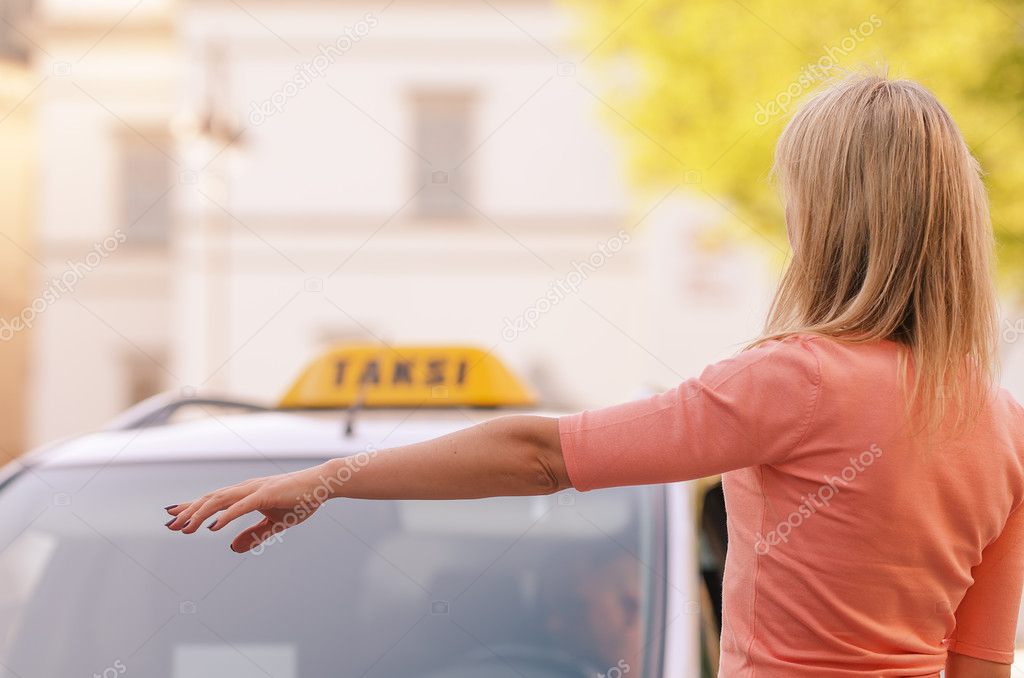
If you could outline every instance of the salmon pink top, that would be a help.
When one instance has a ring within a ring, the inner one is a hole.
[[[906,426],[905,403],[897,367],[898,345],[889,341],[855,344],[820,337],[798,336],[761,345],[707,368],[701,376],[648,399],[562,417],[558,427],[570,481],[581,491],[620,485],[668,483],[724,473],[729,545],[725,572],[721,676],[728,678],[828,678],[876,676],[939,676],[948,650],[989,661],[1011,664],[1024,568],[1024,412],[1004,390],[998,390],[968,432],[939,436],[930,448]]]

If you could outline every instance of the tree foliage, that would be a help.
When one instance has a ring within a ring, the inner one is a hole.
[[[634,179],[642,186],[683,185],[696,195],[722,203],[729,222],[740,223],[777,242],[783,239],[782,211],[768,177],[774,143],[794,108],[828,77],[865,67],[886,69],[890,76],[914,78],[933,91],[951,112],[986,173],[1001,270],[1018,291],[1024,289],[1024,98],[1024,1],[992,0],[965,3],[952,0],[819,0],[576,0],[576,7],[586,16],[583,45],[600,45],[588,56],[588,64],[597,63],[601,86],[591,86],[620,123]]]

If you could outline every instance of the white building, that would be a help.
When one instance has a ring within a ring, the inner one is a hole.
[[[627,189],[617,135],[636,134],[603,101],[585,55],[597,45],[579,45],[571,14],[548,0],[303,3],[201,0],[188,3],[48,0],[37,5],[31,33],[38,45],[36,71],[47,82],[36,95],[43,146],[38,235],[41,258],[51,276],[71,270],[74,286],[34,319],[30,437],[34,443],[91,427],[155,390],[200,388],[258,400],[275,400],[305,361],[328,341],[474,343],[496,352],[555,405],[586,406],[628,398],[646,386],[666,386],[733,350],[756,331],[766,300],[769,264],[752,251],[712,255],[693,245],[695,231],[716,219],[687,200],[687,186],[640,196]]]

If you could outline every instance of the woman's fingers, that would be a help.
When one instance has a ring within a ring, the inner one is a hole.
[[[251,493],[250,486],[242,485],[215,491],[187,504],[181,505],[175,509],[177,513],[168,525],[171,530],[179,530],[187,534],[194,533],[202,524],[205,520],[215,513],[231,506]]]
[[[191,533],[202,524],[204,510],[217,500],[215,495],[194,502],[188,509],[179,516],[175,523],[172,523],[172,529],[179,530],[184,533]]]
[[[223,508],[215,523],[210,526],[210,530],[219,531],[237,518],[260,508],[256,493],[254,492],[243,497]]]
[[[230,546],[231,550],[237,553],[244,553],[249,551],[285,529],[285,526],[267,517],[258,523],[250,527],[245,529],[235,537]]]
[[[187,523],[180,528],[183,534],[192,534],[202,526],[205,520],[215,513],[229,506],[240,498],[236,493],[228,494],[219,492],[202,502],[197,502],[194,509],[188,518]]]
[[[171,517],[172,515],[172,520],[167,524],[169,525],[173,520],[176,517],[190,506],[191,502],[184,502],[184,503],[168,506],[164,509]]]
[[[169,526],[171,530],[183,530],[187,527],[191,527],[195,521],[198,512],[212,500],[216,495],[216,493],[211,493],[189,503],[188,507],[178,514]]]
[[[197,508],[205,502],[208,497],[208,494],[193,501],[180,505],[176,513],[172,519],[167,525],[171,530],[178,530],[187,525],[191,517],[195,512]]]

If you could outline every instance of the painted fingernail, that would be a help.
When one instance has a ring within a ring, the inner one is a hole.
[[[191,524],[192,520],[190,518],[182,527],[183,530],[188,528]]]
[[[208,528],[209,530],[213,530],[217,523],[217,520],[215,520],[209,524]]]
[[[177,507],[178,505],[179,504],[175,504],[171,505],[164,507],[164,510],[167,511]]]
[[[166,525],[164,526],[168,527],[174,522],[175,518],[173,518],[164,524]]]

